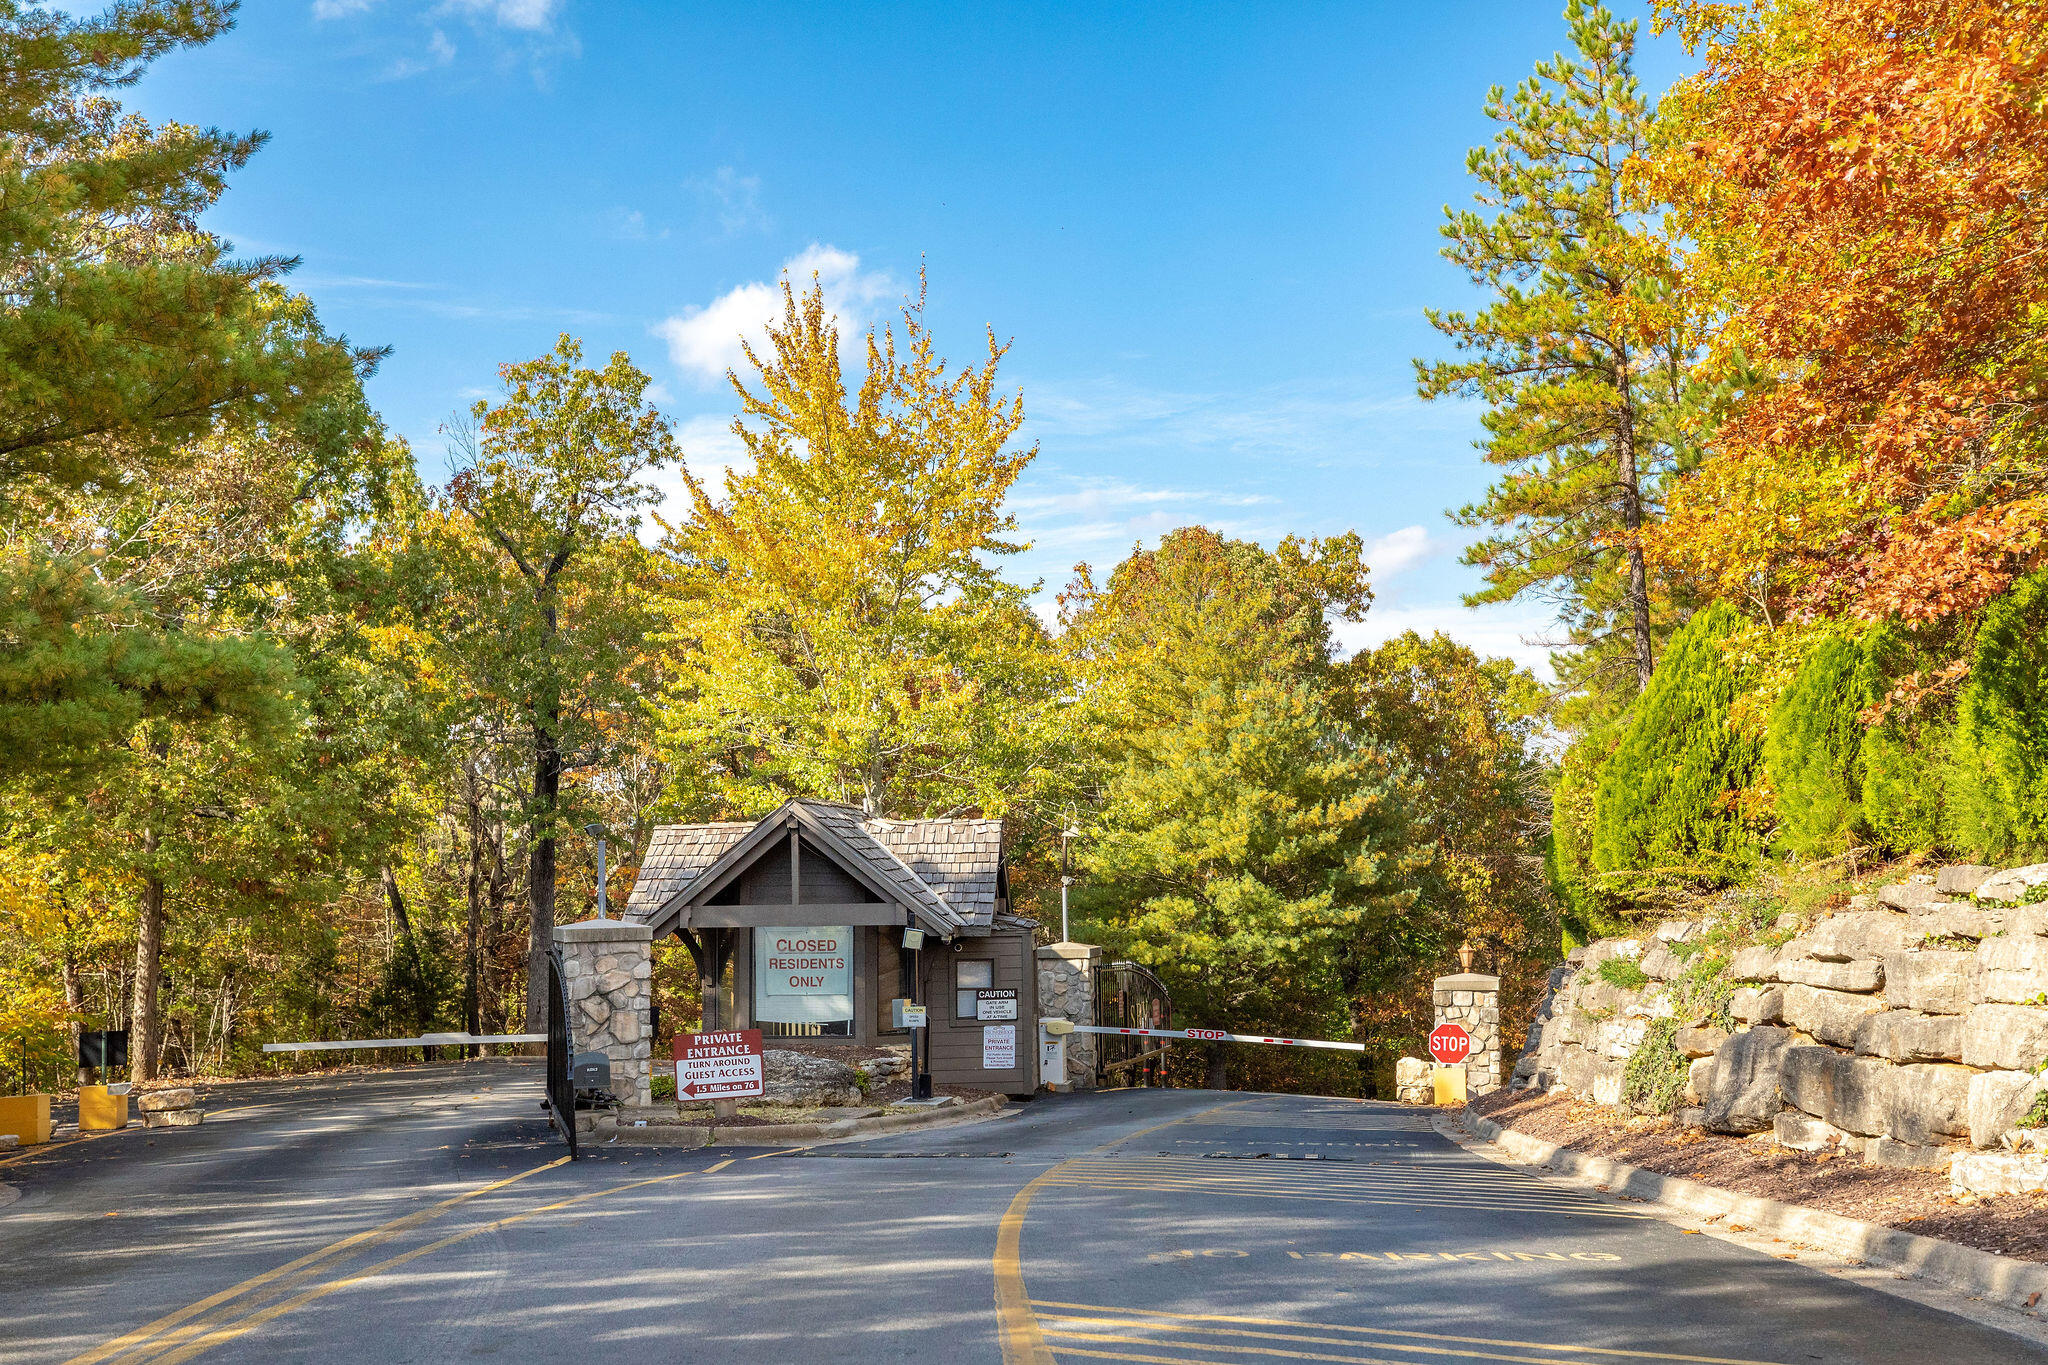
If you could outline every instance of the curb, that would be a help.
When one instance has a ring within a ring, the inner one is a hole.
[[[1468,1112],[1462,1116],[1477,1136],[1499,1147],[1520,1162],[1598,1181],[1613,1190],[1699,1217],[1732,1216],[1756,1230],[1785,1237],[1851,1259],[1919,1275],[2034,1317],[2048,1296],[2048,1264],[2021,1261],[1961,1245],[1763,1197],[1739,1194],[1683,1177],[1667,1176],[1537,1139]]]
[[[591,1133],[589,1137],[623,1145],[654,1146],[748,1146],[779,1142],[820,1142],[937,1126],[955,1121],[994,1114],[1008,1104],[1007,1096],[997,1095],[925,1112],[880,1115],[862,1119],[843,1119],[828,1123],[799,1123],[749,1126],[719,1130],[703,1125],[649,1125],[644,1128],[625,1127]]]

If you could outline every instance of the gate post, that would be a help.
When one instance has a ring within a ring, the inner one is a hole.
[[[1099,946],[1068,942],[1061,942],[1036,948],[1040,1020],[1060,1018],[1077,1025],[1092,1026],[1097,1021],[1095,996],[1096,971],[1105,955]],[[1098,1055],[1095,1034],[1070,1034],[1065,1037],[1066,1076],[1064,1089],[1093,1089]]]
[[[1434,981],[1434,1024],[1457,1024],[1471,1036],[1471,1051],[1465,1062],[1466,1095],[1475,1098],[1497,1089],[1500,1084],[1500,1044],[1498,1003],[1499,977],[1474,973],[1461,973],[1438,978]]]
[[[568,1022],[576,1051],[602,1051],[610,1060],[613,1093],[626,1104],[650,1104],[652,1024],[651,1013],[651,927],[612,920],[594,920],[557,926],[553,935],[560,946],[570,1008]]]

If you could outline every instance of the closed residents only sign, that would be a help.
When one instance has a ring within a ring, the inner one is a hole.
[[[765,926],[754,929],[755,1020],[782,1023],[823,1023],[852,1018],[851,966],[853,953],[853,929],[849,926]]]
[[[674,1048],[677,1095],[683,1099],[761,1097],[764,1093],[763,1049],[760,1030],[744,1030],[675,1035]]]

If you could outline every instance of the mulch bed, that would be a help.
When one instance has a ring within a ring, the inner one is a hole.
[[[1688,1178],[1731,1191],[1796,1204],[2023,1260],[2048,1262],[2048,1194],[2015,1194],[1986,1199],[1951,1194],[1945,1174],[1866,1166],[1853,1156],[1795,1152],[1768,1143],[1674,1127],[1668,1119],[1632,1118],[1605,1107],[1564,1096],[1502,1090],[1472,1102],[1470,1111],[1529,1136],[1664,1174]]]

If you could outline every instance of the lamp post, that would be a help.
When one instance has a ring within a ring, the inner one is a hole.
[[[1061,872],[1062,942],[1071,942],[1069,923],[1069,888],[1074,881],[1070,869],[1070,842],[1080,836],[1080,831],[1070,822],[1069,827],[1061,831]]]
[[[604,921],[607,917],[606,874],[606,827],[599,823],[592,823],[584,826],[584,832],[596,841],[596,896],[597,920]]]

